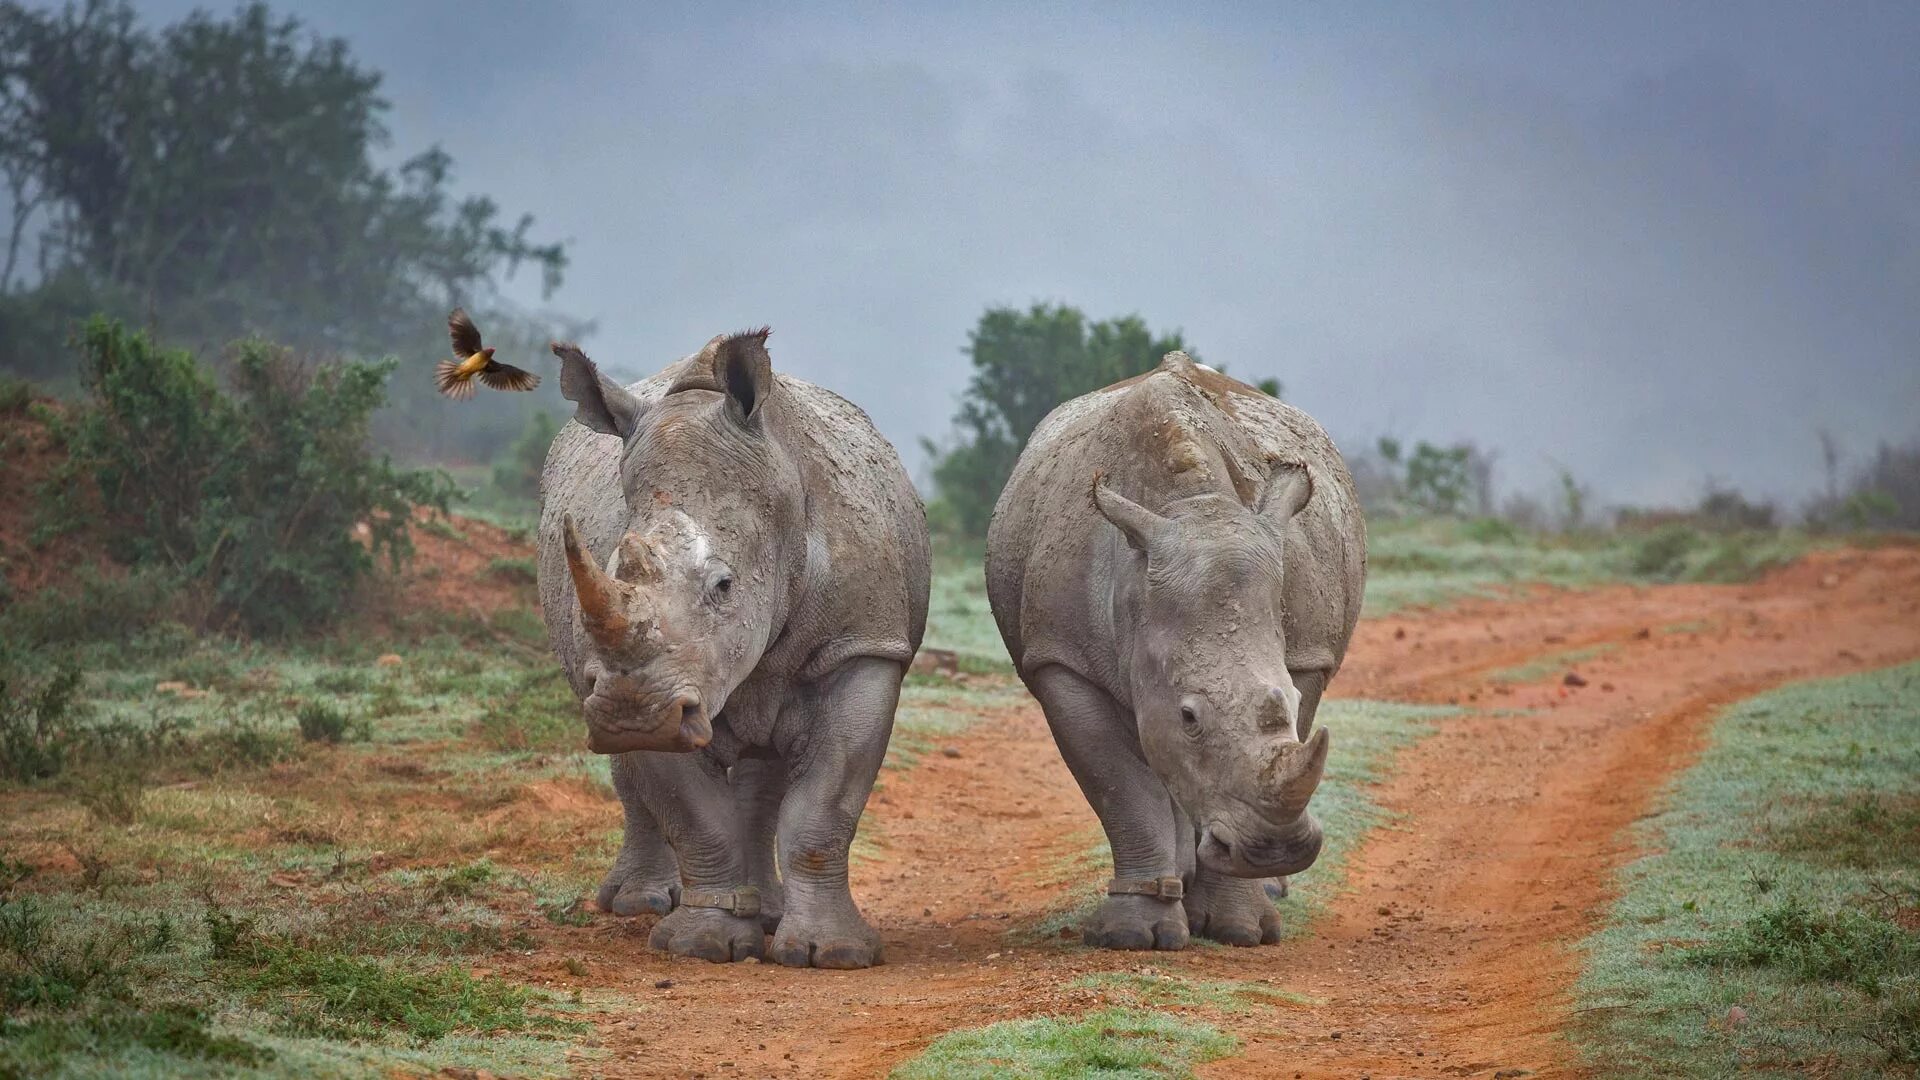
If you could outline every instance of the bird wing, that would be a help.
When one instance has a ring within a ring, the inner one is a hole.
[[[457,359],[464,360],[483,349],[481,334],[463,308],[455,308],[449,316],[448,323],[452,345]]]
[[[529,391],[535,388],[540,382],[540,376],[517,367],[494,361],[481,370],[479,378],[487,387],[498,390]]]

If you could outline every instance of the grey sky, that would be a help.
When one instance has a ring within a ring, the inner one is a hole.
[[[1247,377],[1273,375],[1350,450],[1384,433],[1497,447],[1502,487],[1544,492],[1557,459],[1612,501],[1687,501],[1709,476],[1794,500],[1821,482],[1814,428],[1829,425],[1855,454],[1920,430],[1920,4],[1331,5],[1166,11],[1108,5],[842,9],[355,0],[292,6],[386,74],[397,152],[443,143],[466,182],[573,242],[574,265],[553,306],[600,322],[588,351],[619,368],[649,371],[724,330],[770,322],[775,363],[863,404],[920,474],[919,434],[942,434],[968,372],[959,348],[984,305],[1049,299],[1183,329],[1202,356]],[[164,21],[194,5],[147,4]]]

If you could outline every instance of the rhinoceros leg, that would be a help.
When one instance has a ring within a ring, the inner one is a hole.
[[[1280,934],[1280,918],[1269,897],[1266,886],[1274,879],[1245,879],[1232,877],[1199,867],[1188,885],[1184,902],[1190,930],[1194,934],[1229,945],[1250,946],[1278,942]]]
[[[739,891],[748,884],[734,791],[722,766],[704,753],[639,752],[634,755],[638,789],[676,857],[681,881],[681,904],[657,924],[649,938],[651,946],[673,953],[720,963],[764,955],[764,933],[757,914],[735,915],[735,907],[745,899]]]
[[[790,748],[788,793],[781,807],[777,832],[787,908],[772,942],[771,957],[784,965],[829,968],[863,968],[882,962],[882,942],[856,908],[848,887],[848,855],[855,831],[885,753],[904,670],[900,663],[873,657],[858,657],[841,666],[814,690],[786,707],[811,713],[793,729],[807,732]]]
[[[1050,664],[1027,680],[1040,702],[1067,765],[1101,821],[1113,854],[1115,879],[1123,881],[1142,881],[1179,876],[1180,870],[1175,807],[1164,786],[1139,751],[1131,716],[1105,693],[1064,667]],[[1112,895],[1103,901],[1082,932],[1085,944],[1098,947],[1137,950],[1177,950],[1187,946],[1189,925],[1181,900],[1147,895]]]
[[[641,798],[635,753],[615,756],[611,762],[613,785],[624,809],[625,834],[621,850],[599,889],[596,903],[601,910],[624,916],[645,913],[666,914],[675,908],[680,890],[678,867],[653,815]]]
[[[747,881],[759,891],[761,923],[768,932],[775,931],[784,911],[783,891],[775,856],[775,834],[780,807],[788,788],[784,763],[774,759],[743,759],[732,768],[731,777],[736,807],[742,830],[741,843],[747,866]]]

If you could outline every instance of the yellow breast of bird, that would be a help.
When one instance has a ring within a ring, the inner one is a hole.
[[[479,372],[487,366],[488,358],[483,352],[473,354],[464,359],[460,364],[456,373],[460,378],[468,378]]]

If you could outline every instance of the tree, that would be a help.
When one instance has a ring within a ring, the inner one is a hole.
[[[0,260],[0,368],[55,375],[76,316],[93,310],[145,326],[163,340],[206,352],[242,336],[269,338],[313,355],[373,356],[444,349],[444,314],[457,303],[493,314],[482,323],[494,337],[507,333],[498,285],[523,267],[538,268],[548,296],[559,284],[568,259],[562,244],[533,239],[531,217],[509,218],[489,197],[454,193],[452,160],[432,146],[392,170],[375,165],[374,153],[389,144],[379,74],[360,65],[342,39],[322,37],[255,1],[224,18],[198,12],[154,32],[142,26],[125,0],[92,0],[49,11],[0,0],[0,174],[10,195],[10,229]],[[423,410],[426,427],[457,414]]]
[[[922,444],[934,462],[932,473],[937,496],[935,514],[950,515],[952,527],[970,537],[984,536],[994,505],[1027,438],[1048,412],[1064,401],[1152,369],[1166,352],[1188,349],[1180,332],[1156,335],[1137,314],[1089,323],[1081,310],[1065,305],[1035,304],[1025,311],[1007,307],[991,308],[982,315],[964,351],[975,369],[955,415],[956,441],[944,451],[926,439]]]

